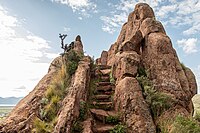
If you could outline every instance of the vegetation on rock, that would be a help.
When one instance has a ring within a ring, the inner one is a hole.
[[[119,121],[119,116],[118,115],[116,116],[110,116],[106,117],[106,121],[105,119],[106,123],[116,124],[119,123],[120,119]]]
[[[109,133],[126,133],[126,129],[124,125],[119,124],[115,126]]]
[[[67,93],[67,88],[69,87],[71,80],[71,74],[72,76],[75,72],[78,66],[78,62],[80,61],[81,57],[72,50],[62,57],[65,57],[67,61],[68,62],[63,62],[63,64],[61,68],[57,73],[54,78],[54,79],[47,90],[45,94],[45,95],[40,102],[41,104],[39,112],[39,116],[40,118],[35,119],[34,123],[34,127],[33,131],[38,133],[42,131],[44,132],[48,132],[50,133],[52,131],[57,118],[57,114],[61,106],[61,102],[64,98]]]
[[[153,114],[154,119],[155,118],[159,116],[165,111],[169,109],[174,103],[175,102],[171,96],[166,94],[162,92],[159,92],[155,90],[153,85],[149,78],[147,76],[146,70],[143,68],[139,68],[138,71],[138,76],[136,77],[138,81],[141,86],[143,91],[143,95],[144,95],[146,101],[150,107],[151,110]]]
[[[79,133],[83,130],[83,126],[80,121],[74,121],[72,125],[72,128],[71,132],[74,133]]]
[[[112,65],[111,71],[109,75],[110,79],[110,83],[115,84],[115,80],[113,76],[113,67]]]
[[[175,120],[174,121],[170,119],[164,121],[166,122],[162,122],[162,124],[160,124],[160,132],[163,133],[170,133],[168,132],[173,133],[198,133],[200,132],[200,128],[199,124],[194,118],[190,117],[186,117],[179,115],[175,118]]]
[[[67,72],[69,75],[73,75],[75,72],[78,66],[78,62],[80,61],[83,56],[83,54],[78,54],[73,50],[69,51],[67,54],[66,52],[67,61],[67,65],[65,66],[67,66],[66,70],[67,68]]]

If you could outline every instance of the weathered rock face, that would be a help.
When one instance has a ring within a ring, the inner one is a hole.
[[[48,74],[45,75],[40,81],[37,85],[32,92],[20,101],[12,111],[9,116],[9,117],[0,123],[0,132],[4,133],[11,132],[9,133],[22,132],[31,132],[31,130],[33,127],[33,122],[34,118],[38,116],[38,112],[40,104],[40,102],[44,95],[46,90],[49,86],[54,76],[61,67],[61,57],[57,57],[52,63],[49,68],[50,68]]]
[[[150,114],[148,106],[145,101],[143,97],[142,90],[139,84],[135,78],[131,77],[125,77],[124,79],[120,80],[117,86],[116,86],[114,99],[115,103],[115,110],[119,110],[122,114],[123,120],[126,124],[127,128],[129,129],[128,132],[132,132],[149,133],[155,133],[156,131],[151,114]]]
[[[73,83],[69,89],[69,91],[62,103],[62,107],[61,111],[58,115],[58,120],[56,125],[54,129],[54,133],[67,132],[65,133],[71,132],[72,124],[72,123],[79,115],[80,103],[81,101],[85,101],[87,100],[88,90],[87,90],[89,78],[90,70],[90,62],[91,62],[89,57],[85,57],[80,63],[79,61],[79,65],[76,71],[74,78]]]
[[[163,112],[160,116],[156,117],[151,125],[157,124],[161,121],[163,121],[170,117],[175,118],[178,114],[182,114],[187,116],[193,113],[193,107],[191,99],[197,92],[197,88],[196,81],[194,75],[191,70],[187,68],[182,66],[172,45],[170,38],[166,34],[164,28],[160,22],[155,19],[154,13],[152,9],[147,4],[141,3],[136,5],[134,11],[129,14],[128,21],[124,24],[122,28],[119,36],[116,43],[111,46],[108,53],[107,65],[113,66],[113,72],[116,80],[117,85],[120,85],[115,91],[116,109],[123,110],[123,106],[119,106],[119,103],[123,103],[125,99],[122,100],[122,94],[128,93],[129,97],[126,99],[131,99],[135,96],[130,90],[125,92],[122,88],[126,89],[130,87],[127,83],[126,87],[121,87],[121,86],[121,82],[128,78],[125,77],[133,77],[132,81],[130,78],[129,81],[129,85],[132,82],[136,82],[134,79],[137,75],[137,71],[139,66],[143,66],[148,73],[148,77],[151,81],[156,92],[163,93],[169,95],[173,98],[175,102],[173,106]],[[126,115],[130,115],[131,109],[133,108],[127,108],[126,111],[123,111],[124,115],[124,120]],[[132,115],[133,117],[137,114],[133,110]],[[131,103],[139,103],[133,99]],[[133,130],[135,129],[135,125],[129,128]],[[138,129],[136,132],[145,132]],[[136,115],[142,117],[141,113]],[[147,109],[146,111],[150,114]],[[131,124],[131,122],[126,124]],[[143,97],[141,94],[141,98]]]
[[[78,53],[83,53],[83,46],[80,35],[78,35],[75,40],[74,45],[74,51],[76,51]]]
[[[0,132],[4,133],[11,132],[9,133],[20,132],[31,132],[33,128],[33,125],[35,118],[40,117],[39,112],[41,104],[41,100],[44,96],[47,89],[51,84],[51,83],[54,78],[54,77],[61,68],[63,61],[63,57],[57,57],[50,65],[48,74],[44,76],[44,77],[38,84],[33,91],[19,102],[13,110],[7,119],[6,119],[1,123],[0,124]],[[56,124],[53,132],[55,133],[59,133],[64,131],[67,132],[71,132],[72,124],[72,123],[79,115],[79,106],[81,101],[87,101],[88,85],[90,70],[90,64],[91,60],[90,57],[84,57],[79,63],[78,67],[75,74],[73,78],[72,77],[71,85],[68,89],[69,91],[66,96],[62,102],[62,107],[59,112],[57,120],[57,124]]]
[[[173,120],[180,114],[187,117],[193,114],[194,109],[191,99],[197,92],[197,86],[195,77],[191,70],[180,63],[176,52],[173,48],[170,38],[166,34],[164,28],[160,22],[155,19],[154,13],[151,7],[144,3],[140,3],[135,6],[134,11],[130,13],[128,20],[123,26],[117,41],[112,45],[108,51],[103,51],[100,58],[96,60],[97,67],[93,68],[90,76],[90,67],[91,59],[85,56],[79,63],[78,68],[73,76],[72,80],[64,99],[60,102],[63,106],[57,114],[57,120],[53,129],[53,133],[71,132],[74,122],[80,122],[83,126],[83,133],[102,132],[100,133],[108,132],[113,129],[119,122],[125,124],[127,128],[127,133],[154,133],[159,132],[161,124],[166,123],[169,119]],[[27,96],[16,106],[7,119],[0,123],[0,132],[30,132],[33,127],[33,120],[38,116],[40,101],[57,71],[61,69],[63,58],[59,57],[54,60],[49,68],[49,72],[39,83],[31,93]],[[80,102],[84,101],[87,102],[87,99],[92,108],[87,110],[87,118],[80,121]],[[74,50],[79,54],[83,54],[83,47],[80,36],[76,36]],[[108,118],[116,119],[116,117],[121,117],[117,121],[118,123],[109,123]],[[166,127],[167,131],[171,132],[173,125],[168,123]],[[90,83],[91,88],[87,87],[91,77],[94,81]],[[173,103],[167,104],[168,100]]]
[[[108,53],[107,51],[103,51],[101,55],[101,65],[107,65],[107,61]]]
[[[140,57],[136,52],[132,51],[128,52],[124,52],[120,54],[118,53],[116,56],[115,64],[114,65],[113,72],[115,79],[119,80],[122,79],[127,76],[130,77],[136,77],[137,73],[138,66],[140,62]]]

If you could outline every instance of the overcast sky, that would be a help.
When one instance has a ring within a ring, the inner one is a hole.
[[[64,42],[69,43],[79,34],[81,35],[85,53],[97,58],[100,54],[102,50],[108,50],[111,44],[115,42],[122,26],[125,21],[126,23],[128,14],[133,10],[136,3],[141,2],[146,2],[153,8],[157,19],[162,22],[167,32],[170,37],[179,57],[180,61],[192,69],[195,74],[198,81],[200,81],[200,16],[200,0],[0,0],[0,72],[0,97],[5,97],[14,96],[18,97],[27,95],[34,87],[43,76],[47,73],[50,62],[63,51],[60,48],[60,41],[58,37],[58,33],[64,33],[69,35]]]

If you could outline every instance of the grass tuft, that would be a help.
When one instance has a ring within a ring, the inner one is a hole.
[[[64,65],[64,62],[61,68],[53,78],[53,80],[47,89],[47,90],[44,97],[40,102],[41,104],[39,114],[40,120],[39,118],[35,119],[34,123],[34,127],[33,131],[39,133],[41,133],[52,132],[53,128],[55,125],[57,121],[57,114],[59,110],[60,106],[60,100],[61,102],[64,98],[67,92],[67,88],[69,87],[71,80],[71,75],[74,74],[78,66],[78,62],[80,61],[81,57],[73,51],[69,51],[71,52],[68,52],[66,56],[65,55],[67,61]]]
[[[109,133],[126,133],[126,129],[124,125],[119,124],[115,126]]]

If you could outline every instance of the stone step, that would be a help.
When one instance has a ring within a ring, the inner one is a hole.
[[[100,109],[90,109],[90,111],[94,117],[100,121],[102,121],[104,124],[110,121],[106,121],[109,119],[106,119],[110,117],[117,118],[118,118],[117,112],[113,111],[107,111]]]
[[[100,91],[105,91],[103,92],[107,91],[111,91],[115,88],[112,86],[109,85],[105,86],[100,86],[95,89],[99,92]]]
[[[101,125],[96,125],[93,129],[94,133],[109,133],[114,127],[114,125],[110,125],[100,124]]]
[[[98,101],[111,101],[111,95],[105,95],[101,94],[99,95],[95,95],[93,98]]]
[[[111,66],[105,65],[98,65],[97,68],[101,70],[107,69],[111,69]]]
[[[99,71],[103,74],[101,75],[110,75],[111,71],[111,69],[103,69],[105,70],[101,70]]]
[[[99,82],[95,84],[98,86],[108,86],[109,85],[113,86],[115,85],[109,82]]]
[[[108,75],[104,75],[100,77],[100,80],[103,82],[110,82],[110,76]]]
[[[92,103],[94,107],[94,108],[98,109],[109,110],[113,109],[113,103],[111,102],[97,102],[96,101],[92,102]]]

